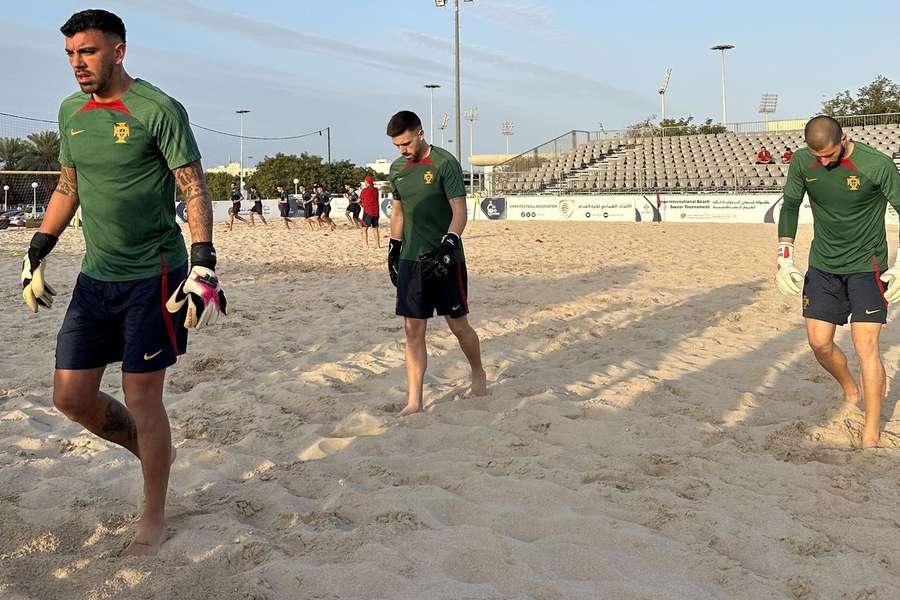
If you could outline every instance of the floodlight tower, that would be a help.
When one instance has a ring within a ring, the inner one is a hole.
[[[428,137],[429,142],[433,143],[434,139],[434,109],[433,111],[434,90],[442,87],[438,84],[432,84],[426,84],[424,87],[428,90],[429,94],[429,120],[430,126],[429,139]]]
[[[726,81],[725,52],[736,47],[732,44],[720,44],[709,48],[712,50],[720,51],[721,55],[721,78],[722,100],[722,124],[727,127],[727,113],[726,90]]]
[[[514,133],[514,126],[513,122],[509,121],[505,121],[502,125],[501,130],[506,139],[506,155],[509,156],[509,144],[510,138]]]
[[[6,184],[3,185],[4,197],[4,212],[8,211],[7,200],[8,192],[10,188],[10,186]]]
[[[671,68],[667,68],[663,76],[658,92],[661,99],[661,122],[666,120],[666,97],[667,89],[670,79],[672,70]]]
[[[474,189],[474,168],[472,164],[472,157],[474,153],[474,123],[479,119],[478,108],[479,107],[475,106],[465,110],[465,118],[470,124],[470,144],[469,161],[470,183],[470,189]],[[457,144],[457,149],[459,148],[459,144]]]
[[[454,54],[455,76],[455,113],[456,137],[457,143],[455,149],[455,154],[458,161],[461,161],[461,154],[460,145],[458,141],[461,137],[461,111],[460,78],[460,71],[459,12],[460,8],[459,4],[459,0],[453,0],[454,20]],[[447,0],[434,0],[436,6],[440,8],[446,6]],[[473,0],[462,0],[465,2],[473,2]]]
[[[758,112],[765,115],[766,129],[768,131],[769,114],[775,113],[778,99],[778,94],[773,94],[766,93],[762,94]]]
[[[240,117],[240,145],[239,178],[240,184],[239,189],[242,196],[244,192],[244,168],[243,164],[244,156],[243,144],[244,140],[244,115],[252,111],[248,109],[240,109],[235,111]]]
[[[449,116],[447,113],[443,113],[440,122],[439,126],[441,138],[440,146],[444,148],[444,133],[449,123]]]

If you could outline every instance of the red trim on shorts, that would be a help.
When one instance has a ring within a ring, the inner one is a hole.
[[[880,278],[880,273],[879,264],[877,260],[877,257],[873,256],[874,275],[875,277],[876,283],[880,291],[883,303],[884,303],[885,307],[888,307],[888,303],[884,296],[885,290],[882,280]]]
[[[460,294],[462,298],[464,306],[467,312],[469,311],[469,307],[466,293],[462,278],[461,262],[457,262],[456,265],[457,282],[459,287]]]
[[[122,113],[126,115],[131,116],[130,112],[121,99],[107,103],[98,102],[92,97],[86,104],[82,106],[79,112],[83,112],[91,110],[110,110]]]
[[[166,306],[169,297],[168,284],[168,267],[162,253],[160,259],[162,266],[162,275],[161,296],[162,312],[164,321],[170,341],[173,349],[178,356],[179,350],[177,342],[177,337],[175,331],[175,325],[173,321],[172,316],[169,312]]]

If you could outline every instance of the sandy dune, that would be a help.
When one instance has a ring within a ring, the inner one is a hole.
[[[279,226],[215,230],[230,315],[219,327],[191,335],[188,354],[170,371],[166,396],[178,451],[169,503],[170,535],[158,558],[121,558],[139,508],[141,482],[137,462],[126,452],[80,430],[51,407],[55,339],[84,248],[79,234],[68,231],[47,264],[47,278],[62,292],[54,309],[32,316],[20,303],[18,275],[29,232],[0,231],[0,340],[0,598],[12,600],[145,598],[236,599],[753,599],[776,598],[868,600],[900,598],[900,498],[898,469],[900,425],[893,382],[900,356],[900,328],[890,322],[881,339],[889,381],[882,450],[857,451],[863,414],[841,409],[839,390],[816,363],[805,342],[798,299],[784,299],[772,285],[775,226],[478,222],[466,235],[473,322],[481,337],[491,393],[488,399],[458,399],[468,377],[464,359],[447,327],[436,320],[430,332],[425,414],[398,421],[391,416],[405,401],[401,320],[393,315],[393,293],[384,268],[384,251],[364,250],[345,224],[335,233],[288,231]],[[120,371],[114,366],[105,375],[105,388],[120,395]],[[797,250],[805,255],[812,229],[802,226]]]

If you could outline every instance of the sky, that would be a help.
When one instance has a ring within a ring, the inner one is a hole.
[[[855,9],[831,0],[808,3],[747,3],[712,1],[478,0],[460,3],[462,107],[479,107],[473,140],[474,154],[505,153],[502,122],[514,122],[510,151],[524,151],[573,129],[618,129],[660,112],[659,83],[666,68],[673,69],[667,95],[667,116],[722,119],[720,56],[709,47],[723,42],[736,45],[726,55],[728,122],[762,120],[757,110],[761,93],[779,94],[777,118],[800,118],[817,113],[823,100],[846,88],[854,91],[881,75],[900,81],[900,39],[895,30],[900,18],[900,2],[864,1]],[[28,3],[0,0],[4,9],[0,50],[7,58],[0,112],[55,120],[60,101],[78,88],[66,59],[59,27],[72,13],[85,8],[105,8],[123,17],[128,33],[127,71],[148,81],[184,103],[193,123],[230,133],[239,132],[237,109],[249,109],[244,122],[245,136],[274,137],[298,135],[331,127],[333,157],[361,164],[398,155],[383,131],[391,114],[404,108],[418,112],[430,137],[427,82],[441,85],[434,95],[435,143],[441,143],[437,123],[443,113],[451,114],[444,145],[454,151],[452,7],[437,8],[432,0],[109,0],[88,4],[66,0],[44,0]],[[275,152],[326,154],[326,137],[316,135],[293,141],[244,141],[245,162],[250,165]],[[237,138],[196,131],[206,168],[239,159],[240,145]],[[469,122],[462,121],[462,156],[470,154]],[[0,116],[0,137],[15,128]]]

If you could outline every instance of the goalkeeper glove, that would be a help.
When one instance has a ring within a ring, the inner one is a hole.
[[[227,315],[225,296],[219,285],[219,281],[214,270],[216,263],[216,254],[211,242],[192,243],[191,252],[191,269],[187,277],[178,287],[165,304],[169,313],[177,313],[186,303],[187,309],[184,326],[189,329],[196,328],[198,329],[216,322],[220,313]]]
[[[32,238],[28,252],[24,258],[21,279],[23,289],[22,294],[24,302],[32,312],[37,313],[39,305],[49,309],[53,302],[53,298],[56,294],[55,290],[44,280],[44,264],[43,260],[51,251],[58,241],[58,237],[38,231]]]
[[[391,238],[389,242],[388,251],[388,271],[392,284],[396,287],[398,283],[399,271],[399,260],[402,244],[402,240]]]
[[[794,264],[793,256],[794,252],[794,244],[783,242],[778,244],[778,270],[775,277],[778,288],[783,295],[798,295],[801,290],[798,284],[804,280],[803,274]]]
[[[880,278],[882,281],[888,284],[887,288],[884,292],[884,298],[887,302],[892,303],[900,300],[900,272],[900,252],[893,266],[882,274]]]

